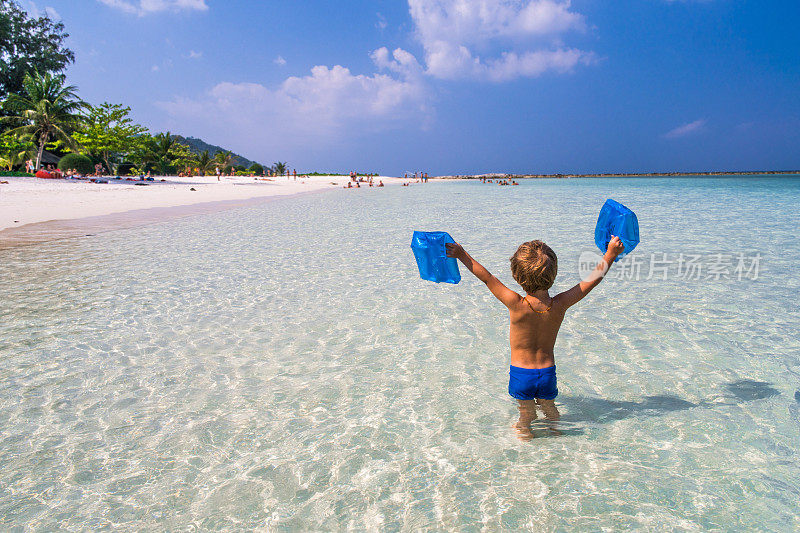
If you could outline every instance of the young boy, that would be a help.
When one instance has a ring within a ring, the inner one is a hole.
[[[509,387],[509,394],[519,401],[520,418],[515,427],[522,434],[530,434],[530,423],[536,419],[536,403],[540,406],[548,420],[558,420],[560,416],[553,399],[558,395],[554,357],[554,344],[567,309],[581,300],[600,282],[624,247],[620,239],[614,235],[604,256],[587,279],[568,290],[552,297],[548,294],[557,275],[557,256],[550,247],[538,240],[523,243],[511,259],[512,275],[525,291],[524,297],[508,288],[474,259],[458,244],[447,244],[447,256],[459,259],[469,271],[486,284],[490,291],[508,308],[510,315],[510,337],[511,359]]]

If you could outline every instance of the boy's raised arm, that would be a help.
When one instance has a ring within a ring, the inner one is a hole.
[[[498,279],[479,263],[472,258],[463,248],[462,246],[456,243],[446,243],[447,256],[460,260],[468,270],[474,274],[477,278],[486,284],[495,297],[508,307],[512,306],[519,302],[521,296],[507,287]]]
[[[606,253],[589,276],[585,279],[570,289],[556,296],[555,301],[565,309],[577,303],[581,300],[595,287],[600,283],[610,268],[617,256],[624,251],[624,246],[618,236],[613,236],[608,246]]]

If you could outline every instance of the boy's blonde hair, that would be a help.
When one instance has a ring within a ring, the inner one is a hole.
[[[514,278],[529,295],[539,290],[546,290],[553,286],[557,273],[557,257],[554,251],[542,241],[536,240],[522,243],[511,258],[511,270]]]

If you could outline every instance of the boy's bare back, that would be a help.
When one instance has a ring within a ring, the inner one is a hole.
[[[510,318],[510,341],[511,365],[523,368],[546,368],[554,365],[554,347],[557,335],[564,317],[564,310],[556,302],[555,297],[543,302],[534,297],[524,296],[509,308]]]
[[[619,238],[615,236],[609,244],[606,254],[590,276],[570,289],[551,298],[548,289],[543,288],[528,292],[523,296],[508,288],[474,259],[459,244],[447,244],[447,255],[458,259],[474,274],[486,284],[492,293],[508,308],[510,315],[510,333],[511,365],[521,368],[532,369],[540,369],[554,366],[554,347],[558,333],[567,309],[581,300],[600,282],[610,266],[624,248]]]
[[[458,259],[477,277],[484,282],[493,294],[508,308],[510,315],[510,333],[511,363],[509,373],[509,394],[518,401],[519,419],[514,425],[519,437],[524,440],[532,438],[531,422],[536,419],[536,406],[540,407],[548,420],[554,422],[560,419],[560,415],[554,401],[558,393],[554,351],[555,342],[567,309],[581,300],[600,282],[618,255],[625,249],[619,237],[613,237],[603,258],[589,277],[568,290],[552,297],[548,294],[557,274],[557,257],[549,247],[540,241],[531,241],[521,245],[511,260],[513,277],[525,290],[525,297],[508,288],[474,259],[459,244],[447,244],[447,255]]]

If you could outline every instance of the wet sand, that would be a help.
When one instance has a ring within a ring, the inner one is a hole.
[[[93,235],[105,232],[157,223],[189,216],[209,214],[235,208],[251,206],[275,200],[301,196],[322,191],[309,191],[290,195],[258,197],[238,200],[225,200],[180,206],[139,209],[111,214],[64,220],[54,220],[34,223],[14,228],[10,228],[0,231],[0,250],[21,246],[33,245],[58,240]]]
[[[165,221],[188,216],[207,214],[229,209],[254,205],[279,198],[286,198],[341,188],[350,179],[345,176],[324,176],[293,179],[277,178],[273,181],[262,181],[251,178],[225,178],[219,183],[214,176],[187,178],[168,177],[165,182],[148,182],[148,187],[135,186],[134,182],[114,182],[103,184],[65,180],[42,180],[34,178],[8,178],[9,183],[0,185],[0,250],[57,240],[78,237]],[[386,185],[397,184],[404,180],[388,177],[380,177]]]

